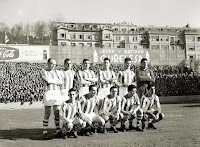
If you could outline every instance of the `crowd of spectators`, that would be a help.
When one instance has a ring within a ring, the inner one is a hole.
[[[35,101],[42,101],[44,92],[43,81],[41,78],[40,73],[41,69],[46,67],[46,64],[40,63],[23,63],[5,62],[1,62],[0,65],[0,103],[16,102],[20,101],[22,105],[25,102],[30,102],[31,105]],[[200,94],[200,76],[185,66],[151,66],[150,68],[152,69],[156,78],[156,91],[157,95],[162,96],[170,96],[189,95],[193,95]],[[111,67],[116,73],[120,70],[123,70],[123,65],[112,65]],[[96,75],[101,68],[102,70],[102,65],[93,65],[92,63],[91,68],[95,71]],[[73,68],[76,72],[81,69],[81,65],[74,64]],[[74,86],[78,89],[80,85],[78,79],[77,79]],[[60,70],[64,68],[63,65],[57,65],[57,69]],[[139,66],[134,66],[134,65],[130,68],[135,71]]]

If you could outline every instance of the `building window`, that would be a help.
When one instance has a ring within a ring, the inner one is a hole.
[[[137,49],[137,46],[134,46],[134,49]]]
[[[79,43],[80,48],[81,47],[84,47],[84,44],[83,43]]]
[[[94,36],[95,40],[99,40],[99,36],[97,35]]]
[[[200,42],[200,37],[197,37],[197,41]]]
[[[61,42],[61,44],[62,46],[66,46],[66,42]]]
[[[100,47],[100,44],[99,43],[95,43],[95,47]]]
[[[62,33],[61,34],[60,38],[65,39],[66,38],[66,34]]]
[[[71,43],[71,46],[75,46],[75,43]]]
[[[126,28],[122,28],[122,31],[126,31]]]
[[[188,45],[188,49],[192,51],[196,49],[195,48],[194,45]]]
[[[121,37],[120,36],[116,36],[116,41],[120,41]]]
[[[134,29],[129,29],[134,32],[136,30]]]
[[[92,44],[91,43],[87,43],[87,47],[92,47]]]
[[[166,36],[161,36],[160,39],[160,41],[168,41],[168,37]]]
[[[79,39],[83,39],[83,35],[79,35]]]
[[[159,41],[159,36],[152,36],[151,39],[151,41]]]
[[[72,34],[71,37],[72,40],[76,39],[76,35],[74,34]]]
[[[118,31],[118,28],[115,28],[114,31]]]
[[[133,41],[137,41],[137,36],[133,36]]]
[[[109,34],[105,34],[104,38],[105,36],[105,39],[110,39],[110,35]]]
[[[91,40],[91,35],[86,35],[86,38],[89,40]]]

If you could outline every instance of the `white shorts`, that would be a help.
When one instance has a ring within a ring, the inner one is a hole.
[[[89,87],[81,87],[79,91],[79,98],[83,96],[84,96],[84,95],[89,93]]]
[[[105,123],[104,119],[100,116],[95,114],[94,112],[93,112],[89,114],[85,113],[84,116],[84,118],[87,124],[88,123],[90,125],[94,124],[92,123],[97,123],[101,126],[103,126]]]
[[[48,90],[48,91],[44,93],[44,105],[47,106],[61,105],[63,101],[63,96],[61,94],[60,90]]]
[[[70,90],[66,89],[64,89],[60,91],[62,92],[61,93],[63,97],[63,102],[69,100],[68,91]]]
[[[102,99],[106,97],[106,96],[110,94],[110,88],[100,88],[98,94],[99,98]]]
[[[86,113],[84,115],[85,119],[88,123],[89,120],[89,122],[93,120],[92,119],[96,116],[97,116],[93,111],[92,113],[88,113],[90,114]]]
[[[62,130],[65,132],[66,131],[67,132],[71,131],[72,127],[76,125],[81,128],[87,127],[86,126],[86,122],[79,118],[75,117],[75,118],[70,120],[70,122],[66,123],[68,122],[63,122]]]
[[[126,87],[119,87],[119,94],[120,98],[123,98],[128,92],[128,88]]]

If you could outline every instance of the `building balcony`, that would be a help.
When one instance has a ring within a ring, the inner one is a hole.
[[[139,34],[137,32],[133,31],[113,31],[114,36],[116,33],[116,35],[118,34],[122,35],[120,34],[131,34],[129,35],[134,34]]]

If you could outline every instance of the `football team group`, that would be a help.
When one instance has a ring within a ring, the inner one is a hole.
[[[124,70],[116,72],[110,70],[110,58],[104,58],[104,68],[99,71],[97,75],[90,68],[90,62],[87,58],[83,60],[83,68],[76,73],[72,68],[72,61],[69,59],[65,59],[64,64],[64,70],[56,70],[56,61],[50,58],[47,62],[47,69],[42,69],[41,74],[44,84],[45,91],[44,96],[44,107],[45,112],[43,122],[43,139],[48,140],[49,136],[47,130],[52,107],[55,115],[56,137],[59,138],[65,138],[71,136],[78,137],[78,134],[89,136],[96,132],[105,133],[108,131],[111,132],[118,133],[118,131],[123,131],[134,130],[142,132],[146,129],[155,129],[157,128],[153,125],[164,118],[164,114],[161,112],[161,108],[159,98],[155,93],[155,78],[152,71],[148,67],[148,60],[145,58],[142,59],[140,68],[134,72],[130,69],[132,62],[130,58],[125,58],[124,63]],[[81,86],[79,90],[73,87],[75,78],[79,80]],[[116,127],[119,122],[121,126],[120,128],[116,128]],[[97,88],[97,82],[101,86]]]

